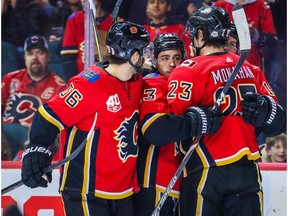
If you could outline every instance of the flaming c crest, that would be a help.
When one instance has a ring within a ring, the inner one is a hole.
[[[138,151],[137,140],[138,136],[137,129],[137,122],[139,114],[136,110],[131,116],[131,117],[127,119],[127,117],[121,124],[114,132],[117,135],[113,138],[118,141],[117,149],[120,160],[124,163],[125,163],[128,158],[131,157],[137,157],[138,155]]]

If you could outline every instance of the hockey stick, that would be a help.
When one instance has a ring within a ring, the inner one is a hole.
[[[117,0],[117,1],[114,7],[112,14],[112,20],[113,24],[117,22],[117,18],[119,13],[120,7],[122,3],[123,0]]]
[[[91,14],[91,18],[94,34],[96,46],[98,54],[99,60],[100,61],[104,60],[103,59],[102,51],[101,48],[98,34],[95,21],[96,17],[96,9],[94,3],[93,4],[92,0],[88,0],[90,8]]]
[[[243,7],[239,5],[234,7],[232,13],[234,21],[238,34],[240,46],[240,56],[236,65],[228,80],[223,88],[221,93],[218,97],[212,109],[215,110],[219,107],[235,78],[248,55],[250,51],[251,47],[251,42],[249,30],[247,21],[245,13]],[[183,170],[194,151],[203,135],[199,135],[195,140],[187,152],[182,161],[168,185],[165,191],[158,202],[151,216],[160,216],[160,211],[163,205],[176,182]]]
[[[45,174],[50,172],[56,168],[61,166],[65,164],[65,163],[74,159],[81,151],[91,137],[92,134],[97,120],[97,112],[95,115],[94,121],[90,130],[87,135],[86,139],[82,141],[82,143],[67,157],[62,160],[55,163],[43,169],[42,174],[43,178],[45,175]],[[7,193],[23,185],[26,180],[26,178],[24,181],[20,180],[12,184],[1,190],[1,193],[2,195]]]

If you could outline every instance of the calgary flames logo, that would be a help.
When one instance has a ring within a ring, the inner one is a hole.
[[[130,32],[133,34],[136,34],[137,32],[137,27],[134,26],[130,28]]]
[[[34,114],[37,110],[42,104],[40,99],[36,96],[30,94],[20,93],[13,93],[15,94],[11,94],[6,104],[5,111],[3,114],[3,120],[4,122],[21,124],[26,126],[30,126],[31,123],[33,118]]]
[[[125,163],[128,158],[131,157],[136,157],[138,156],[138,152],[137,139],[138,138],[137,125],[138,115],[139,117],[138,111],[135,111],[130,118],[126,119],[122,123],[117,130],[113,132],[117,135],[113,138],[118,141],[118,146],[117,144],[119,158],[120,158],[123,163]]]

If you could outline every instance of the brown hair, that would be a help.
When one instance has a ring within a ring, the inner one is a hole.
[[[267,149],[271,149],[271,148],[276,142],[281,141],[284,147],[287,148],[287,135],[283,133],[282,134],[272,137],[267,137],[266,140],[266,147]]]

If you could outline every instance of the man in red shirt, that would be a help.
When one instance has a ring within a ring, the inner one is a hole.
[[[39,107],[52,98],[57,95],[66,88],[65,82],[59,77],[48,70],[49,58],[49,52],[46,40],[43,36],[37,35],[33,35],[25,39],[24,50],[25,52],[24,56],[26,68],[6,74],[2,80],[1,97],[1,101],[3,109],[3,123],[13,123],[20,124],[24,126],[30,127],[34,114]]]

